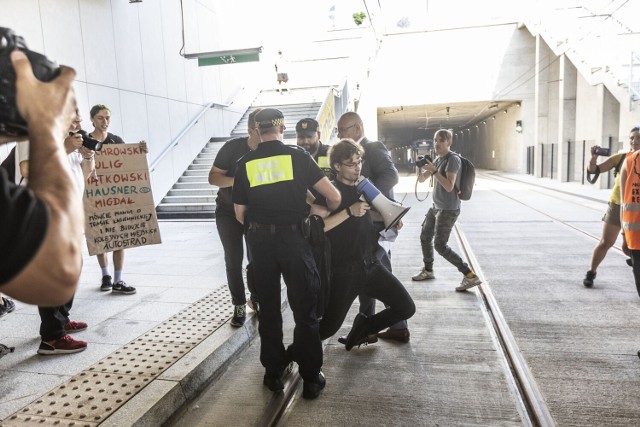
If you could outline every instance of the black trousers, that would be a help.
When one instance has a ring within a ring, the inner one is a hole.
[[[235,215],[225,211],[216,210],[216,224],[219,236],[223,247],[227,281],[231,296],[233,305],[242,305],[246,303],[245,288],[242,274],[244,251],[244,227],[235,217]],[[252,281],[251,258],[249,251],[247,251],[247,256],[249,263],[247,266],[247,286],[253,300],[258,301]]]
[[[293,342],[291,346],[293,359],[298,363],[300,374],[305,381],[313,381],[320,371],[323,359],[321,341],[319,335],[319,323],[316,310],[320,285],[320,279],[310,246],[296,226],[272,228],[262,227],[258,228],[250,226],[247,232],[247,241],[252,257],[252,266],[255,277],[255,287],[261,307],[259,326],[259,332],[261,340],[260,360],[268,375],[279,375],[285,366],[285,349],[283,343],[281,304],[281,277],[285,280],[289,304],[293,313],[295,324]]]
[[[73,297],[69,302],[62,306],[52,307],[38,307],[39,314],[41,319],[40,332],[41,339],[44,341],[49,341],[61,338],[65,335],[64,327],[69,320],[69,313],[73,303]]]
[[[631,257],[632,261],[633,273],[638,294],[639,294],[640,297],[640,250],[631,250]]]
[[[356,296],[363,295],[379,300],[385,304],[385,309],[369,317],[368,334],[376,333],[398,322],[412,317],[416,310],[414,302],[400,281],[376,259],[362,261],[332,267],[331,289],[329,295],[329,302],[326,307],[324,315],[320,323],[320,339],[327,339],[336,333],[341,326]]]

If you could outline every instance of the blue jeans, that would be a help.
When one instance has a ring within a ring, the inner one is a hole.
[[[433,271],[434,255],[434,248],[443,257],[465,275],[472,271],[469,267],[458,254],[454,252],[448,244],[448,241],[453,227],[460,213],[460,210],[443,210],[432,207],[427,213],[423,223],[420,238],[422,249],[424,266],[426,270]]]
[[[245,290],[242,272],[242,266],[244,254],[244,226],[235,218],[235,214],[219,210],[216,213],[216,224],[219,236],[223,247],[226,271],[227,281],[231,296],[233,305],[243,305],[246,303]],[[251,265],[251,258],[248,250],[247,257],[249,260],[247,267],[247,287],[250,292],[252,300],[258,301],[253,284]]]

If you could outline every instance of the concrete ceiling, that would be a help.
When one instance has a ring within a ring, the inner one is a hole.
[[[498,101],[481,101],[443,104],[413,105],[379,107],[377,111],[378,121],[378,137],[388,146],[404,146],[418,140],[431,139],[436,130],[443,128],[450,129],[455,132],[465,130],[476,125],[481,126],[483,121],[490,120],[498,114],[504,114],[505,110],[516,108],[520,105],[518,100],[500,100]]]

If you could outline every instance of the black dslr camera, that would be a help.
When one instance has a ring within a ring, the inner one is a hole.
[[[423,155],[418,156],[416,160],[416,167],[422,167],[426,165],[428,161],[432,163],[433,163],[433,160],[431,156],[427,154],[428,155],[421,156]]]
[[[102,147],[102,142],[90,136],[87,132],[81,129],[76,132],[70,132],[69,131],[69,135],[73,135],[76,133],[80,134],[82,137],[82,145],[88,149],[94,151],[100,151]]]
[[[30,61],[35,77],[44,82],[51,81],[60,74],[60,68],[57,63],[51,61],[41,54],[28,50],[24,38],[15,34],[12,29],[0,27],[0,134],[6,136],[22,136],[27,135],[27,125],[24,119],[20,116],[16,104],[16,75],[10,59],[10,53],[16,49],[23,51]]]

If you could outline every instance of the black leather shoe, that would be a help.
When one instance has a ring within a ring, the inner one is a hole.
[[[407,328],[401,329],[393,329],[389,328],[387,331],[378,333],[377,335],[379,338],[400,341],[398,342],[408,343],[410,339],[410,333]]]
[[[314,399],[318,397],[324,388],[326,384],[326,380],[324,375],[321,371],[318,375],[315,380],[311,381],[304,381],[303,387],[303,391],[302,395],[304,399]]]
[[[376,343],[378,341],[378,337],[377,334],[370,334],[361,339],[360,342],[359,342],[355,344],[359,347],[365,345]],[[338,337],[338,342],[342,344],[346,344],[347,339],[347,335],[346,335]]]
[[[355,318],[352,328],[347,337],[345,345],[345,349],[349,351],[363,339],[367,336],[368,322],[368,317],[362,313],[358,313]]]
[[[270,391],[276,392],[281,391],[284,389],[284,385],[281,378],[281,375],[277,376],[273,376],[271,375],[265,374],[263,380],[263,384],[268,387]]]

